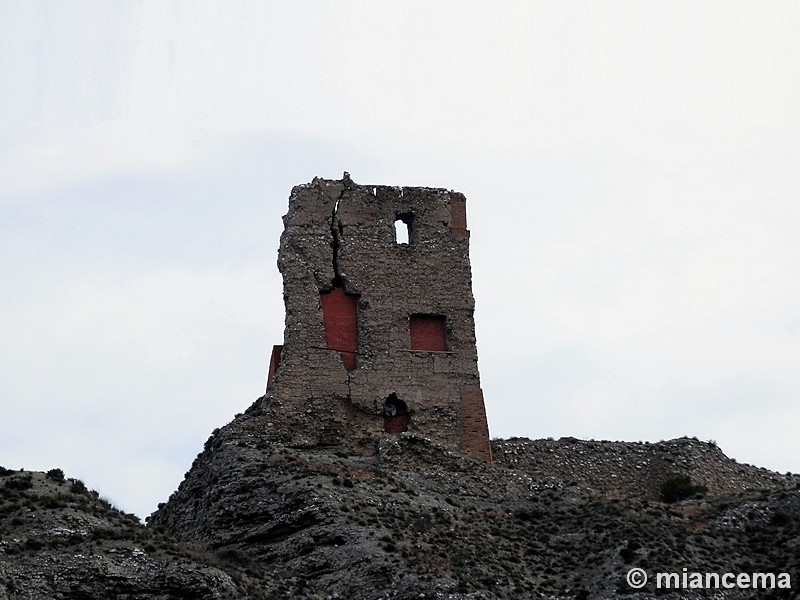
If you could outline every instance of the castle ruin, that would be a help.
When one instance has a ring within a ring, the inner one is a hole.
[[[273,348],[265,400],[272,434],[292,445],[338,445],[367,453],[381,437],[406,431],[418,433],[453,450],[484,461],[491,461],[487,421],[478,372],[465,196],[446,189],[356,185],[346,172],[342,180],[315,179],[292,190],[277,262],[283,278],[286,313],[284,344]]]

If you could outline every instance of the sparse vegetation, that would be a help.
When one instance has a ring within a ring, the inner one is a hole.
[[[5,488],[11,490],[26,490],[32,488],[32,476],[30,473],[23,476],[19,476],[7,479],[5,482]]]
[[[69,481],[71,482],[70,491],[73,493],[85,494],[88,493],[88,489],[82,480],[78,479],[70,479]]]
[[[65,476],[63,470],[59,468],[55,468],[50,470],[46,474],[47,478],[57,482],[61,483],[65,481]]]
[[[705,498],[702,502],[663,504],[652,494],[610,498],[598,492],[525,471],[473,463],[444,453],[419,440],[398,446],[380,460],[347,454],[341,449],[292,449],[223,444],[223,433],[213,461],[202,455],[171,502],[162,505],[152,527],[143,527],[77,479],[57,488],[51,475],[15,472],[0,483],[0,532],[7,543],[2,547],[8,561],[71,557],[80,555],[89,560],[124,560],[128,570],[151,561],[161,568],[202,569],[209,565],[228,573],[249,598],[327,598],[336,590],[341,598],[376,598],[387,590],[403,590],[395,599],[446,597],[502,600],[535,597],[586,598],[630,593],[623,574],[631,567],[679,571],[687,564],[708,571],[743,571],[781,568],[800,580],[800,558],[784,541],[800,538],[800,500],[797,491],[758,490]],[[677,481],[678,494],[699,493],[690,478]],[[222,549],[218,553],[191,547],[192,542]],[[670,479],[663,476],[652,483],[655,491]],[[167,529],[182,536],[183,544],[165,533]],[[27,479],[32,485],[18,484],[3,484]]]

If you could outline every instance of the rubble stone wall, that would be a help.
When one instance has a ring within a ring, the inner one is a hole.
[[[638,495],[658,499],[661,486],[670,476],[688,475],[693,483],[706,486],[710,494],[717,495],[752,489],[784,489],[795,488],[800,480],[797,475],[776,473],[766,469],[739,463],[727,457],[715,444],[685,437],[656,443],[631,442],[590,441],[567,437],[556,440],[514,438],[492,442],[495,465],[523,471],[536,476],[548,476],[582,487],[594,489],[609,497],[624,498]]]

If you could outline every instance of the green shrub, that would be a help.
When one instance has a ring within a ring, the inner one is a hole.
[[[770,520],[771,524],[779,526],[783,526],[787,525],[791,522],[791,518],[786,513],[781,511],[776,511],[778,512],[773,513]]]
[[[221,561],[230,565],[244,567],[249,566],[252,562],[251,558],[244,552],[235,548],[228,547],[217,552],[216,555]]]
[[[58,508],[62,508],[68,505],[67,504],[62,496],[46,495],[40,498],[41,504],[46,508],[54,509]]]
[[[83,481],[79,479],[70,479],[71,482],[70,491],[77,494],[87,493],[88,491]]]
[[[48,479],[61,483],[65,482],[65,478],[63,470],[59,468],[55,468],[48,471],[46,475]]]
[[[680,474],[668,477],[662,484],[660,491],[661,498],[664,502],[671,503],[677,502],[684,499],[696,496],[703,496],[708,491],[705,486],[692,484],[690,477],[687,475]]]
[[[5,482],[5,487],[9,489],[22,490],[30,489],[32,486],[32,477],[29,473],[27,476],[14,478],[10,479]]]

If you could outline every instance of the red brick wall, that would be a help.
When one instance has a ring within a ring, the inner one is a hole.
[[[280,363],[283,346],[281,345],[274,345],[272,351],[268,374],[267,389],[270,389],[276,371]]]
[[[355,296],[347,295],[342,288],[338,287],[329,292],[321,295],[325,341],[328,348],[340,351],[343,363],[347,370],[353,370],[356,366],[356,354],[358,346],[357,315],[357,302]]]
[[[412,350],[447,351],[445,333],[445,317],[436,315],[411,315],[410,320],[410,347]]]
[[[464,452],[470,457],[492,463],[491,449],[489,441],[488,425],[482,391],[478,388],[463,388],[461,392],[461,406],[464,442]]]
[[[397,415],[393,417],[384,417],[384,431],[387,433],[398,433],[408,431],[408,424],[410,420],[410,416],[406,414],[404,415]]]
[[[450,208],[451,213],[450,224],[451,234],[455,237],[461,239],[469,238],[469,231],[467,230],[466,207],[466,199],[461,193],[451,193]]]

